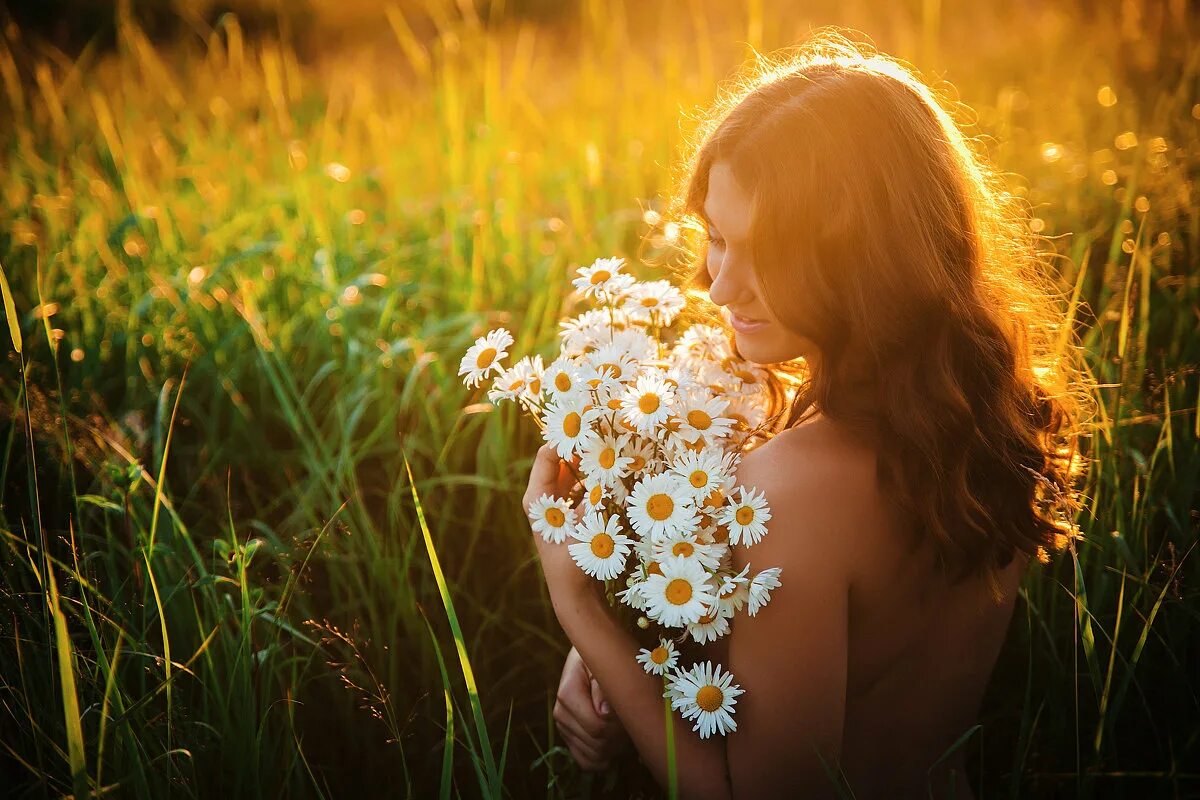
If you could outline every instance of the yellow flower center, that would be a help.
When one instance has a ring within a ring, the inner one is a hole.
[[[604,469],[610,469],[614,466],[616,457],[614,448],[610,447],[606,447],[600,454],[598,458],[599,465]]]
[[[544,516],[545,521],[553,527],[562,527],[565,522],[565,515],[562,510],[556,507],[550,507],[545,511]]]
[[[720,688],[712,685],[706,685],[697,692],[696,699],[697,705],[704,711],[712,713],[721,708],[723,703],[723,693]]]
[[[579,414],[575,412],[570,412],[564,417],[562,425],[563,432],[568,436],[573,438],[579,435],[581,428],[581,418]]]
[[[600,370],[609,370],[614,378],[619,380],[622,375],[622,370],[619,364],[613,363],[605,363],[600,366]]]
[[[650,660],[657,665],[665,664],[668,660],[670,655],[666,647],[660,645],[653,650],[650,655]]]
[[[611,277],[611,273],[605,270],[597,270],[591,274],[590,279],[591,285],[595,286],[608,281]]]
[[[703,470],[694,470],[689,477],[689,481],[692,486],[697,489],[703,488],[708,483],[709,477],[707,473]]]
[[[669,582],[665,589],[665,596],[668,601],[675,605],[683,605],[687,603],[691,600],[693,592],[690,582],[684,579],[678,578]]]
[[[735,512],[735,518],[738,523],[743,526],[748,525],[753,521],[755,516],[754,509],[750,506],[742,506]]]
[[[734,372],[736,376],[746,383],[752,384],[756,383],[757,378],[754,373],[747,370],[738,370]]]
[[[713,508],[719,508],[724,501],[724,493],[718,487],[709,494],[705,500],[705,504]]]
[[[638,401],[638,407],[641,412],[648,415],[657,411],[660,406],[660,399],[657,394],[652,393],[648,393],[641,396]]]
[[[554,379],[554,384],[557,390],[561,392],[566,392],[570,390],[572,386],[571,380],[567,373],[563,372],[559,372]]]
[[[509,391],[514,392],[519,392],[524,386],[526,382],[522,379],[517,379],[511,383],[509,387]]]
[[[532,379],[529,383],[529,390],[532,394],[536,395],[541,394],[541,383],[540,379]]]
[[[607,558],[613,554],[615,545],[613,539],[606,533],[597,533],[591,540],[590,547],[593,554],[597,557],[602,559]]]
[[[603,490],[602,485],[598,484],[592,488],[589,493],[589,502],[594,506],[598,506],[602,498]]]
[[[622,404],[620,398],[611,398],[607,403],[607,407],[611,410],[620,410]]]
[[[705,625],[710,624],[716,619],[716,615],[714,611],[714,613],[705,614],[698,620],[697,624]]]
[[[707,430],[712,424],[712,419],[704,410],[694,409],[687,413],[687,419],[689,424],[694,428],[698,430]]]
[[[646,297],[641,300],[641,304],[643,307],[650,308],[656,307],[658,304],[658,299],[653,297]]]
[[[694,552],[694,546],[689,542],[685,541],[681,541],[674,544],[672,548],[672,554],[677,556],[690,557]]]
[[[476,364],[478,369],[484,369],[491,365],[495,359],[497,354],[497,349],[488,347],[481,351],[477,357]]]
[[[645,458],[639,455],[634,455],[632,458],[631,470],[638,471],[642,469],[646,464]]]
[[[647,502],[646,509],[648,515],[655,521],[663,521],[669,518],[673,514],[674,508],[674,500],[667,494],[659,493],[651,496]]]

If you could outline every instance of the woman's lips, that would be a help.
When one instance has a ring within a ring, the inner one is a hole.
[[[744,334],[755,332],[765,327],[769,323],[765,320],[761,320],[742,316],[730,311],[729,316],[732,327],[738,332]]]

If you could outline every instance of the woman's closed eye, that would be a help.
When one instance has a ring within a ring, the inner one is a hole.
[[[711,228],[707,228],[707,236],[708,242],[712,245],[720,247],[720,246],[724,246],[725,242],[718,232]]]

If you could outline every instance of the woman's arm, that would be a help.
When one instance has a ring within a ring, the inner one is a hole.
[[[646,673],[636,659],[640,647],[598,593],[552,593],[551,598],[560,624],[600,684],[643,760],[663,788],[669,784],[669,767],[667,759],[666,716],[662,678]],[[691,725],[673,710],[670,716],[675,744],[676,772],[681,798],[731,798],[724,740],[718,735],[702,741],[691,729]]]
[[[638,643],[615,616],[599,592],[599,583],[582,572],[571,558],[566,544],[552,544],[533,534],[557,619],[602,688],[646,765],[664,788],[669,782],[666,740],[666,714],[662,679],[646,673],[637,661]],[[724,739],[718,735],[702,741],[687,722],[671,711],[676,758],[676,774],[682,798],[730,798]],[[574,474],[549,445],[538,450],[523,503],[526,509],[544,493],[567,498],[574,483]]]
[[[753,617],[741,612],[734,619],[729,639],[729,668],[746,693],[738,698],[736,719],[739,727],[728,739],[728,762],[734,797],[834,797],[841,755],[847,690],[850,576],[864,521],[860,509],[870,504],[865,494],[874,483],[874,460],[830,437],[829,431],[814,424],[789,431],[743,457],[737,483],[764,491],[773,511],[768,535],[752,548],[734,547],[734,566],[739,571],[749,562],[751,576],[768,567],[782,567],[781,586],[771,592],[770,603]]]
[[[728,736],[701,740],[678,714],[672,713],[677,771],[681,796],[732,798],[774,796],[833,797],[834,782],[827,776],[839,770],[846,700],[849,623],[849,581],[861,524],[862,492],[874,485],[874,462],[851,451],[816,425],[790,431],[743,457],[737,482],[764,491],[773,510],[769,535],[752,548],[734,547],[735,568],[751,563],[751,576],[768,567],[782,567],[782,586],[773,591],[770,603],[753,618],[742,612],[732,622],[726,665],[746,693],[738,698],[735,715],[738,728]],[[577,568],[564,545],[552,545],[535,536],[557,618],[608,696],[644,761],[663,787],[667,785],[666,726],[661,680],[644,672],[635,659],[639,646],[598,595],[598,584]],[[542,449],[531,475],[526,505],[545,492],[566,496],[573,478],[552,450]]]

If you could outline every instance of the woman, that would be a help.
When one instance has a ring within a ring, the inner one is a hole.
[[[1057,299],[1041,282],[1036,253],[1018,210],[933,93],[899,63],[823,31],[796,54],[727,94],[704,129],[689,165],[681,212],[705,226],[707,241],[698,280],[728,320],[740,355],[773,371],[779,389],[798,379],[794,392],[778,391],[777,434],[742,457],[737,482],[764,490],[772,508],[771,534],[755,547],[753,562],[783,567],[784,585],[755,618],[739,618],[713,657],[732,671],[746,693],[737,700],[737,732],[702,740],[673,716],[678,782],[682,797],[832,797],[838,779],[859,797],[971,797],[962,748],[946,753],[972,726],[1013,610],[1015,597],[1029,557],[1062,545],[1070,531],[1078,384]],[[639,646],[561,546],[534,536],[556,614],[574,647],[565,667],[554,717],[575,758],[586,767],[601,767],[625,734],[662,786],[669,780],[661,684],[634,661]],[[568,497],[574,487],[569,466],[544,446],[533,465],[525,504],[545,493]],[[744,566],[748,553],[735,547],[735,569]]]

